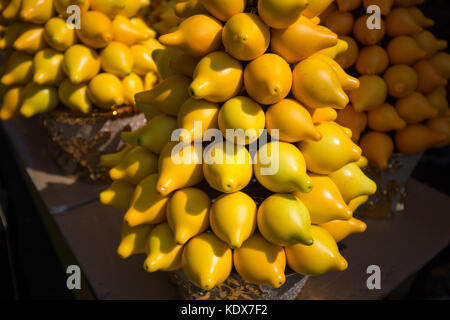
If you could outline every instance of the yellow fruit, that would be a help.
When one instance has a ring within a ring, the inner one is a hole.
[[[20,109],[21,114],[26,117],[30,117],[37,114],[49,112],[58,106],[58,93],[56,87],[46,86],[41,86],[34,83],[31,83],[25,87],[23,93],[23,100],[22,105]]]
[[[123,78],[121,82],[122,83],[124,99],[124,103],[126,104],[135,106],[136,105],[135,98],[135,94],[136,94],[143,91],[144,89],[144,85],[143,81],[141,77],[134,73],[131,73],[131,74]]]
[[[329,57],[325,56],[321,54],[316,54],[316,57],[320,59],[329,65],[333,70],[336,74],[338,78],[340,84],[343,89],[349,91],[354,90],[359,88],[359,81],[358,79],[353,77],[346,73],[344,69],[334,60]]]
[[[99,198],[101,203],[105,205],[111,206],[120,210],[124,212],[127,211],[130,206],[134,191],[135,187],[131,184],[125,181],[121,180],[117,180],[112,183],[108,188],[100,193]]]
[[[128,1],[123,1],[125,5],[125,7],[118,12],[118,13],[127,17],[132,17],[137,15],[141,9],[145,7],[150,5],[150,0],[126,0]]]
[[[43,24],[49,20],[55,13],[53,4],[53,0],[21,0],[20,18],[24,21],[31,22],[37,24]]]
[[[386,82],[379,76],[374,75],[372,76],[363,76],[359,77],[360,85],[359,89],[350,92],[350,100],[354,107],[355,111],[361,112],[365,111],[369,111],[378,107],[386,101],[388,88]]]
[[[143,75],[144,85],[144,89],[147,91],[153,89],[159,81],[159,79],[158,75],[154,72],[147,72],[144,77]],[[156,107],[155,109],[157,110]]]
[[[247,97],[239,96],[241,97],[235,97],[227,101],[220,110],[218,117],[218,125],[224,137],[227,137],[227,130],[233,130],[233,138],[228,141],[242,145],[253,143],[258,139],[265,127],[265,115],[263,110],[260,105],[256,103],[251,99]],[[237,132],[240,128],[243,132]]]
[[[246,0],[200,0],[203,5],[213,16],[222,21],[227,21],[235,15],[240,13],[244,11],[246,4]]]
[[[121,106],[124,101],[122,84],[119,79],[115,76],[111,74],[107,73],[100,73],[93,78],[89,83],[87,92],[90,100],[98,107],[104,109],[110,109],[114,107]]]
[[[413,124],[422,122],[427,119],[435,118],[438,114],[438,110],[430,104],[426,97],[420,93],[414,91],[413,93],[403,98],[397,100],[395,106],[397,111],[401,118],[409,124]]]
[[[75,5],[79,7],[82,14],[83,14],[88,11],[90,4],[90,0],[54,0],[53,3],[55,9],[59,14],[60,15],[64,17],[68,15],[67,10],[68,6]]]
[[[409,65],[413,64],[426,56],[426,52],[420,47],[415,39],[409,36],[400,36],[392,39],[388,44],[386,48],[387,52],[389,56],[389,59],[392,64],[405,64]]]
[[[6,62],[5,70],[3,75],[1,79],[1,83],[6,86],[17,85],[22,85],[28,83],[32,78],[33,71],[32,64],[33,66],[32,56],[29,55],[23,52],[13,51]]]
[[[18,18],[20,11],[22,3],[22,0],[11,0],[5,7],[1,13],[3,17],[4,18],[8,20]]]
[[[308,0],[309,4],[303,13],[306,17],[311,18],[318,16],[327,9],[329,5],[334,1],[330,0]]]
[[[298,273],[305,275],[314,276],[321,275],[331,271],[342,271],[346,269],[348,265],[347,261],[340,254],[336,243],[331,234],[323,228],[316,226],[311,226],[311,234],[315,242],[310,246],[299,244],[285,248],[287,263],[291,269]]]
[[[426,126],[419,124],[412,124],[396,132],[395,137],[395,144],[397,148],[401,153],[410,154],[415,154],[423,152],[429,148],[435,145],[445,142],[447,137],[444,133],[435,131]]]
[[[132,23],[130,19],[126,17],[121,15],[117,15],[114,19],[112,23],[112,32],[114,40],[122,43],[128,46],[130,46],[140,41],[146,40],[150,36],[146,30],[143,30],[141,26]]]
[[[58,17],[54,17],[47,21],[44,28],[44,38],[50,47],[56,50],[63,52],[73,45],[77,42],[76,34],[75,33],[75,29],[71,29],[67,24],[67,22],[63,19]]]
[[[120,10],[124,10],[126,7],[125,2],[129,2],[130,0],[125,1],[119,0],[90,0],[91,5],[90,3],[91,10],[97,10],[101,12],[102,12],[110,17],[114,17],[115,15],[119,13]]]
[[[330,107],[326,108],[312,109],[308,109],[309,113],[310,112],[313,123],[316,124],[326,121],[335,121],[337,118],[337,114],[336,110]]]
[[[190,17],[183,21],[175,32],[163,35],[159,37],[159,41],[164,45],[171,47],[178,47],[190,55],[196,57],[202,57],[209,53],[218,50],[221,44],[222,30],[222,24],[215,19],[207,15],[199,14]]]
[[[84,14],[81,20],[80,29],[76,29],[76,33],[79,39],[86,45],[92,48],[98,49],[107,46],[113,39],[113,26],[111,21],[106,15],[99,11],[89,11]]]
[[[272,30],[271,48],[273,52],[278,54],[282,57],[289,63],[294,63],[304,59],[321,50],[335,46],[338,41],[337,35],[328,29],[322,26],[318,26],[305,17],[301,17],[297,22],[286,29],[276,29]],[[298,39],[302,39],[302,41],[298,41]]]
[[[260,19],[257,15],[250,13],[239,13],[228,20],[223,29],[222,39],[226,52],[228,53],[238,60],[247,61],[253,60],[264,54],[268,47],[270,42],[270,33],[269,29]]]
[[[304,158],[302,154],[294,145],[284,142],[270,142],[259,148],[255,156],[254,165],[255,176],[260,183],[266,188],[274,192],[291,192],[295,191],[306,192],[310,192],[313,187],[311,180],[306,173],[306,166]]]
[[[112,168],[119,164],[123,159],[126,155],[127,153],[133,149],[133,145],[127,145],[124,147],[119,151],[115,153],[111,154],[105,154],[100,156],[100,164],[105,167],[108,168]]]
[[[240,248],[244,242],[252,235],[256,228],[256,221],[257,207],[253,199],[243,192],[237,192],[221,196],[215,200],[211,207],[210,214],[210,224],[213,231],[216,236],[227,243],[232,249]]]
[[[34,72],[33,81],[38,84],[43,85],[45,84],[52,85],[60,83],[63,79],[65,75],[62,69],[62,63],[64,56],[60,53],[52,49],[45,49],[40,51],[34,56],[33,60],[33,64]]]
[[[182,258],[182,263],[183,271],[188,280],[204,290],[210,290],[227,279],[232,269],[232,252],[226,243],[217,238],[213,233],[202,233],[189,241],[184,247]]]
[[[100,56],[101,60],[101,66],[104,71],[115,75],[120,77],[129,76],[133,68],[133,56],[131,50],[127,46],[120,42],[114,41],[106,46],[102,51]]]
[[[342,68],[347,69],[348,69],[354,65],[358,59],[359,55],[359,49],[358,45],[354,39],[348,36],[342,36],[341,38],[347,42],[348,44],[348,50],[343,53],[339,53],[335,58],[335,60]]]
[[[338,170],[329,174],[329,178],[337,185],[345,202],[348,203],[352,200],[358,197],[366,195],[371,195],[375,193],[377,188],[377,185],[363,173],[356,163],[349,163]]]
[[[324,22],[324,26],[325,26],[340,36],[351,34],[353,28],[354,20],[353,15],[349,12],[334,11],[328,15]]]
[[[270,196],[263,201],[258,210],[257,217],[257,221],[258,229],[265,239],[275,245],[284,246],[294,245],[300,243],[310,245],[314,242],[309,231],[311,226],[311,222],[309,213],[303,202],[291,194],[284,194],[278,193]]]
[[[195,188],[187,188],[176,191],[171,197],[167,206],[167,221],[174,235],[174,241],[178,244],[184,245],[189,239],[205,231],[209,225],[209,212],[211,201],[208,195],[202,190]]]
[[[432,57],[430,61],[431,61],[440,72],[442,76],[449,80],[450,76],[450,54],[449,54],[445,52],[439,52]]]
[[[359,220],[355,218],[351,218],[351,219],[347,221],[339,220],[335,220],[319,225],[326,230],[332,235],[336,242],[340,242],[348,236],[352,234],[365,232],[367,226],[364,222]]]
[[[380,27],[374,28],[369,29],[370,22],[369,19],[372,19],[372,15],[367,14],[359,17],[355,22],[353,26],[353,36],[357,41],[363,45],[370,46],[374,45],[380,42],[384,38],[386,31],[386,25],[383,19],[380,19]]]
[[[359,73],[365,75],[373,75],[382,74],[386,70],[389,65],[389,57],[385,49],[379,46],[375,45],[362,48],[356,63],[356,68]]]
[[[360,135],[365,129],[367,125],[367,114],[363,112],[359,112],[355,111],[353,105],[349,105],[343,109],[338,111],[338,115],[336,121],[339,124],[350,129],[352,133],[352,139],[355,141],[359,141]]]
[[[276,104],[269,107],[266,112],[266,128],[270,134],[271,130],[279,129],[279,140],[287,142],[298,142],[307,139],[318,141],[321,139],[321,135],[314,125],[309,111],[296,101],[291,99],[285,99]]]
[[[22,97],[23,91],[23,87],[16,86],[14,87],[9,87],[5,93],[4,93],[1,107],[0,112],[0,120],[8,120],[15,116],[18,113],[21,106]]]
[[[246,148],[242,146],[237,146],[227,142],[218,142],[214,142],[204,151],[203,174],[206,180],[212,188],[224,193],[232,193],[240,190],[247,186],[252,177],[253,169],[250,155]]]
[[[141,133],[137,141],[138,145],[142,146],[156,154],[160,154],[164,147],[171,139],[172,132],[177,128],[177,122],[175,118],[168,116],[164,114],[161,114],[154,117],[144,126],[145,128]]]
[[[420,47],[427,53],[426,58],[429,58],[436,54],[438,51],[445,50],[447,47],[447,41],[445,40],[440,40],[435,37],[430,31],[426,30],[425,30],[417,34],[414,34],[413,37],[417,42]]]
[[[299,143],[298,146],[302,152],[305,159],[308,170],[318,174],[327,174],[337,170],[350,162],[358,161],[361,155],[361,149],[351,141],[350,137],[334,122],[324,122],[317,125],[317,129],[321,132],[322,136],[321,140],[317,142],[305,140]]]
[[[223,51],[218,51],[209,54],[200,60],[195,69],[192,83],[189,88],[189,94],[196,99],[204,99],[211,102],[224,102],[238,94],[242,87],[243,73],[242,64]]]
[[[170,141],[163,149],[159,157],[159,176],[156,188],[159,193],[164,196],[178,189],[192,186],[200,183],[203,179],[203,174],[201,160],[202,155],[200,150],[196,150],[193,145],[186,146],[181,143]]]
[[[64,53],[63,68],[64,71],[72,83],[78,84],[84,82],[88,81],[94,77],[98,73],[100,69],[100,59],[95,51],[83,45],[75,45],[71,47]]]
[[[386,18],[386,32],[388,36],[393,37],[406,35],[410,35],[419,33],[424,30],[420,25],[413,17],[409,11],[405,8],[394,8]]]
[[[132,24],[139,29],[146,35],[147,39],[147,40],[144,41],[151,40],[158,42],[155,38],[156,34],[156,31],[151,28],[147,23],[145,19],[145,15],[144,17],[137,16],[139,17],[134,17],[130,18],[130,20],[131,24]],[[149,1],[147,0],[141,0],[144,1]]]
[[[178,127],[185,130],[180,137],[182,141],[189,143],[195,140],[201,140],[206,130],[216,128],[218,127],[218,123],[219,105],[204,100],[200,100],[189,98],[180,108],[177,119]],[[195,132],[197,136],[193,136]],[[198,122],[196,128],[196,122]]]
[[[198,14],[207,14],[208,12],[201,2],[201,0],[187,0],[189,1],[178,2],[175,6],[175,14],[180,18],[185,19],[191,16]]]
[[[312,191],[308,193],[294,192],[294,195],[301,200],[308,210],[311,218],[311,223],[316,224],[324,223],[333,220],[347,220],[351,218],[352,212],[349,207],[345,203],[337,186],[328,176],[311,175],[311,180],[314,185]]]
[[[421,60],[414,65],[414,68],[418,75],[418,85],[416,91],[421,92],[419,93],[427,94],[431,92],[438,87],[446,86],[448,82],[443,76],[441,76],[440,72],[431,61],[427,60]]]
[[[429,120],[425,123],[427,127],[436,132],[444,133],[447,137],[447,139],[441,142],[434,145],[432,146],[435,148],[440,148],[448,146],[450,143],[450,117],[446,116],[448,117],[441,117]]]
[[[274,245],[265,240],[260,234],[254,234],[238,249],[234,250],[233,257],[234,265],[238,273],[244,280],[254,284],[265,285],[269,285],[275,288],[278,288],[284,284],[286,279],[284,271],[286,266],[286,256],[282,247]]]
[[[0,46],[1,49],[6,49],[11,48],[16,39],[22,34],[28,30],[34,27],[34,25],[26,23],[20,22],[13,22],[7,26],[0,26],[1,29]]]
[[[155,187],[158,178],[158,174],[151,174],[143,179],[136,187],[131,204],[124,217],[124,220],[132,227],[144,224],[157,224],[166,220],[166,213],[167,203],[169,199],[167,196],[162,196],[157,192]]]
[[[274,104],[285,98],[290,92],[292,84],[292,72],[287,62],[277,55],[269,53],[270,54],[265,54],[249,63],[245,69],[244,76],[244,82],[247,93],[252,99],[261,104]]]
[[[342,39],[338,39],[337,44],[334,46],[324,49],[321,50],[316,53],[318,53],[322,54],[331,58],[334,59],[338,56],[342,54],[345,54],[349,48],[349,46],[348,42],[343,40],[344,36]],[[345,38],[350,38],[351,37],[347,37]]]
[[[447,91],[445,87],[439,87],[437,88],[427,95],[427,99],[428,101],[432,106],[438,110],[439,117],[440,116],[446,116],[450,115],[449,104],[447,100]]]
[[[348,203],[348,207],[352,210],[353,213],[362,205],[368,201],[369,197],[370,196],[364,195],[362,196],[360,196],[353,199]]]
[[[417,87],[418,83],[418,75],[416,71],[412,67],[405,65],[394,65],[387,70],[384,75],[384,79],[388,87],[388,91],[389,95],[398,98],[402,98],[407,96],[413,93]]]
[[[121,241],[117,249],[117,254],[123,259],[127,258],[133,254],[140,254],[145,253],[145,249],[147,244],[147,240],[154,226],[149,225],[145,225],[134,227],[130,227],[126,222],[122,223],[121,237]]]
[[[184,76],[179,75],[177,76],[171,76],[149,91],[144,91],[135,95],[136,103],[158,108],[158,110],[166,114],[175,116],[178,115],[179,109],[181,106],[189,97],[188,89],[191,82],[190,79]],[[145,106],[140,110],[144,112],[146,111]]]
[[[112,180],[124,180],[130,183],[135,185],[139,183],[142,179],[153,173],[157,172],[157,158],[155,155],[141,147],[135,147],[134,149],[130,150],[118,164],[109,171],[110,176]]]
[[[65,106],[73,111],[77,111],[86,114],[90,112],[92,108],[92,104],[88,97],[87,90],[88,86],[84,83],[78,84],[74,84],[68,79],[64,79],[61,83],[58,90],[58,95],[60,100]]]
[[[368,126],[373,130],[378,131],[385,132],[393,130],[399,130],[405,127],[406,123],[399,115],[394,107],[387,103],[385,103],[377,108],[368,112]]]
[[[258,13],[262,20],[268,25],[273,28],[279,29],[283,29],[287,28],[298,20],[302,13],[309,4],[308,0],[290,0],[286,1],[268,0],[258,0]]]
[[[183,250],[183,246],[175,243],[172,231],[167,223],[163,223],[154,227],[149,236],[147,242],[147,257],[144,263],[144,269],[148,272],[154,272],[158,270],[166,271],[170,271],[178,269],[181,267],[181,259]]]
[[[132,45],[129,50],[130,50],[132,55],[133,61],[133,66],[132,71],[142,76],[144,76],[150,72],[157,72],[158,69],[154,60],[153,57],[154,50],[153,50],[147,46],[141,44]]]
[[[369,160],[374,163],[382,170],[386,170],[388,167],[388,163],[391,156],[394,150],[394,144],[390,136],[384,133],[372,131],[367,133],[361,138],[360,145],[363,151],[363,153],[367,158]]]
[[[13,44],[13,47],[17,50],[26,52],[30,54],[33,54],[40,50],[44,49],[47,45],[44,36],[44,28],[40,27],[33,27],[28,29],[20,35],[18,37]]]

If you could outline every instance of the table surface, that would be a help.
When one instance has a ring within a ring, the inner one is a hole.
[[[30,119],[17,118],[2,123],[11,140],[19,159],[34,185],[33,192],[37,192],[47,207],[48,214],[56,223],[98,299],[180,299],[177,289],[169,280],[166,272],[147,273],[142,269],[144,256],[138,255],[125,260],[120,259],[115,252],[119,239],[121,220],[121,213],[112,208],[101,205],[98,201],[98,193],[107,187],[79,182],[73,177],[65,176],[47,153],[47,135],[36,118]],[[390,220],[365,220],[368,226],[366,233],[351,236],[343,241],[345,247],[343,254],[349,262],[349,268],[343,272],[333,272],[326,275],[309,279],[298,299],[378,299],[385,296],[403,281],[416,272],[450,242],[450,198],[419,182],[411,179],[407,184],[406,210]],[[381,271],[381,289],[368,290],[366,282],[369,276],[366,268],[371,265],[378,265]]]

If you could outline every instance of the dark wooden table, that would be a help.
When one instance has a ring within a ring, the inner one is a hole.
[[[79,182],[75,178],[64,176],[61,171],[50,158],[47,152],[47,136],[36,119],[25,119],[20,118],[2,123],[15,147],[17,158],[30,181],[30,188],[36,199],[43,204],[44,213],[57,227],[56,233],[62,235],[63,240],[56,236],[52,237],[56,247],[59,248],[62,240],[67,244],[80,267],[94,294],[100,299],[174,299],[179,298],[176,287],[170,282],[166,273],[160,272],[149,274],[142,269],[143,256],[135,256],[126,260],[120,259],[115,252],[119,239],[121,215],[117,210],[103,206],[98,201],[98,193],[106,187]],[[402,282],[416,272],[450,242],[450,198],[415,180],[409,180],[407,186],[406,210],[402,214],[398,214],[391,220],[366,220],[368,227],[366,233],[352,236],[343,242],[346,247],[343,252],[349,263],[349,268],[344,272],[335,272],[309,280],[299,297],[301,299],[378,299],[385,296]],[[366,283],[368,276],[367,267],[371,265],[378,265],[381,270],[381,290],[368,290]],[[60,253],[62,263],[66,265],[74,262],[64,261],[65,253]]]

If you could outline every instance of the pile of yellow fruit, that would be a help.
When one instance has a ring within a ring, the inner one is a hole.
[[[388,167],[388,161],[395,149],[400,153],[409,154],[421,153],[430,148],[440,148],[450,144],[450,111],[447,98],[447,85],[450,74],[450,55],[442,50],[447,49],[447,41],[437,39],[430,31],[425,29],[434,26],[434,21],[426,17],[417,6],[425,0],[337,0],[321,16],[322,22],[349,44],[349,50],[337,57],[337,61],[344,69],[353,68],[359,76],[360,88],[350,94],[351,105],[338,112],[337,122],[352,129],[354,140],[359,142],[365,156],[383,170]],[[373,14],[366,14],[366,8],[375,4],[382,10],[381,28],[370,30],[367,26],[367,21]]]
[[[2,65],[0,82],[4,93],[0,119],[9,119],[18,112],[27,117],[51,111],[61,103],[70,110],[87,114],[95,107],[105,110],[110,110],[123,105],[135,105],[134,97],[135,93],[152,88],[158,80],[156,65],[152,55],[155,50],[163,48],[155,38],[156,32],[147,25],[145,18],[148,13],[150,0],[12,0],[1,2],[0,9],[0,47],[5,55]],[[80,9],[81,19],[74,17],[75,11],[67,9],[74,4]],[[73,25],[79,19],[79,28]]]
[[[110,168],[111,186],[99,195],[101,202],[125,212],[118,254],[124,258],[134,254],[147,254],[143,268],[149,272],[182,269],[187,279],[200,288],[210,290],[227,279],[233,269],[247,282],[278,287],[284,285],[286,265],[296,272],[306,275],[319,275],[335,270],[346,270],[347,262],[340,254],[336,243],[350,234],[365,231],[366,224],[352,217],[353,211],[376,191],[376,185],[361,170],[367,163],[358,146],[351,140],[352,131],[334,122],[337,116],[336,109],[344,109],[350,101],[345,91],[358,89],[360,81],[346,74],[333,58],[347,49],[347,44],[328,29],[319,25],[318,17],[333,0],[189,0],[178,2],[174,11],[183,18],[176,31],[160,36],[159,41],[168,48],[163,63],[170,71],[161,83],[151,90],[136,94],[136,101],[149,120],[146,125],[134,132],[123,133],[122,137],[128,144],[121,152],[101,157],[102,164]],[[256,185],[266,190],[269,195],[257,203],[253,194]],[[247,136],[231,137],[226,132],[247,131]],[[264,130],[273,137],[267,144],[262,143]],[[217,132],[221,132],[228,140],[217,138]],[[212,135],[217,139],[210,144]]]

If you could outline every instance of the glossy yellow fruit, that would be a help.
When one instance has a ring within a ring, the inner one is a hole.
[[[371,195],[375,193],[377,189],[377,185],[370,179],[361,170],[356,163],[349,163],[338,170],[329,174],[329,178],[337,185],[345,202],[348,203],[352,200],[358,197],[365,195]]]
[[[179,75],[169,77],[151,90],[139,93],[135,96],[136,102],[144,105],[141,111],[146,112],[145,105],[147,105],[158,108],[162,112],[166,114],[175,116],[178,115],[179,109],[181,106],[189,97],[188,89],[191,82],[190,79],[184,76]]]
[[[210,290],[227,279],[232,269],[232,252],[226,243],[217,238],[213,233],[202,233],[189,241],[184,247],[182,258],[182,263],[183,271],[188,280],[204,290]]]
[[[151,48],[142,44],[136,44],[132,46],[131,45],[130,50],[132,55],[133,61],[133,66],[132,71],[142,76],[144,76],[150,72],[157,72],[158,69],[155,61],[153,58],[153,53],[156,51]]]
[[[154,72],[149,72],[143,76],[144,84],[144,89],[147,91],[152,89],[156,86],[159,81],[159,79],[158,75]],[[154,109],[158,110],[155,108],[154,108]]]
[[[298,20],[302,13],[309,4],[308,0],[290,0],[286,1],[268,0],[259,0],[258,3],[258,13],[262,20],[268,25],[273,28],[279,29],[283,29],[287,28]]]
[[[20,22],[13,22],[7,26],[1,26],[0,28],[1,32],[0,43],[0,48],[3,49],[11,48],[13,44],[20,34],[24,33],[27,30],[33,27],[34,25],[28,23]]]
[[[386,101],[388,90],[387,85],[384,79],[378,76],[374,75],[372,76],[363,76],[359,77],[360,85],[359,89],[350,92],[350,100],[354,107],[355,111],[361,112],[365,111],[369,111],[378,107]]]
[[[133,56],[131,50],[124,44],[120,42],[114,41],[106,46],[102,51],[100,56],[101,60],[101,66],[104,71],[115,75],[120,77],[129,76],[133,68]]]
[[[78,84],[74,84],[68,79],[64,79],[61,83],[58,89],[58,95],[60,100],[62,104],[68,108],[73,111],[77,111],[82,113],[87,114],[92,110],[92,104],[88,96],[87,92],[88,88],[87,84],[83,83]]]
[[[211,201],[208,195],[202,190],[195,188],[187,188],[176,191],[171,197],[167,206],[167,221],[174,235],[174,241],[178,244],[184,244],[191,238],[205,231],[209,225],[209,212]]]
[[[354,39],[348,36],[342,36],[341,39],[347,43],[348,43],[348,50],[342,53],[340,53],[335,57],[335,61],[344,69],[347,69],[353,66],[356,62],[359,56],[359,49],[358,45]]]
[[[310,114],[307,109],[296,101],[291,99],[285,99],[276,104],[269,107],[266,112],[266,128],[270,134],[271,130],[279,129],[279,140],[287,142],[298,142],[307,139],[315,141],[319,141],[321,139],[321,135],[314,125]]]
[[[203,5],[213,16],[222,21],[227,21],[235,15],[240,13],[244,11],[246,4],[246,0],[200,0]]]
[[[89,83],[87,92],[89,98],[97,107],[105,109],[110,109],[117,106],[121,106],[123,104],[124,100],[122,83],[121,83],[119,78],[112,74],[106,73],[100,73],[93,78]]]
[[[298,63],[293,71],[293,79],[292,92],[295,98],[309,108],[313,109],[330,107],[338,109],[342,109],[348,104],[349,99],[341,84],[339,76],[332,65],[326,61],[327,56],[321,55],[313,55],[313,56]]]
[[[3,17],[4,18],[8,20],[18,18],[19,15],[22,2],[22,0],[11,0],[5,7],[2,11],[1,13]]]
[[[270,142],[259,148],[255,156],[254,165],[255,176],[260,183],[266,188],[274,192],[284,192],[284,193],[296,191],[305,192],[310,192],[313,187],[312,181],[306,172],[306,167],[305,160],[301,152],[292,144],[284,142]]]
[[[392,105],[385,103],[378,107],[368,112],[368,126],[373,130],[378,131],[385,132],[393,130],[399,130],[405,127],[406,123],[399,115],[396,109]]]
[[[177,119],[178,127],[185,130],[180,136],[181,140],[189,143],[195,140],[201,140],[206,130],[219,127],[218,126],[219,105],[204,100],[200,100],[189,98],[180,108]]]
[[[338,39],[337,44],[328,48],[324,49],[321,50],[316,53],[318,53],[322,54],[331,58],[334,59],[339,55],[344,54],[348,51],[349,46],[348,42],[343,40],[344,39]]]
[[[159,157],[159,176],[156,188],[159,193],[164,196],[178,189],[194,186],[203,180],[203,174],[201,160],[202,155],[200,150],[196,150],[193,145],[188,145],[186,146],[181,143],[170,141],[163,149]]]
[[[261,104],[274,104],[285,98],[290,92],[292,84],[292,72],[290,67],[284,59],[275,54],[269,53],[270,54],[265,54],[249,63],[245,69],[244,76],[244,80],[245,88],[248,94],[252,99]]]
[[[48,45],[54,49],[63,52],[73,45],[77,42],[76,34],[75,33],[75,29],[71,29],[67,24],[67,22],[63,19],[58,17],[54,17],[47,21],[44,28],[44,38]]]
[[[23,100],[22,105],[20,109],[21,114],[26,117],[30,117],[37,114],[49,112],[58,106],[58,93],[56,88],[51,86],[41,86],[35,83],[31,83],[25,87],[23,93]]]
[[[253,60],[264,54],[268,47],[270,42],[270,33],[269,29],[260,19],[257,15],[250,13],[239,13],[232,17],[225,25],[223,31],[222,39],[226,52],[228,53],[238,60],[247,61]]]
[[[62,69],[63,54],[56,51],[52,49],[45,49],[40,51],[34,56],[33,61],[34,74],[33,79],[34,82],[41,85],[47,84],[50,85],[58,84],[64,79],[65,75]]]
[[[384,79],[388,87],[388,91],[389,95],[398,98],[402,98],[407,96],[413,93],[417,87],[419,81],[417,72],[412,67],[405,65],[395,65],[387,69],[384,75]]]
[[[100,202],[105,205],[111,206],[120,210],[124,212],[127,211],[130,206],[134,191],[135,187],[131,184],[125,181],[121,180],[117,180],[112,183],[108,188],[100,193],[99,198]]]
[[[166,196],[161,196],[156,190],[156,183],[158,178],[158,174],[151,174],[143,179],[136,187],[131,204],[124,217],[124,219],[131,227],[146,224],[157,224],[166,220],[166,209],[169,198]]]
[[[111,169],[109,173],[112,180],[124,180],[130,183],[135,185],[139,183],[142,179],[153,173],[157,172],[157,158],[155,155],[141,147],[136,147],[129,151],[120,162],[120,163]]]
[[[32,27],[27,29],[27,30],[17,37],[12,46],[17,50],[26,52],[30,54],[34,54],[38,51],[43,49],[48,46],[44,38],[44,27]]]
[[[21,0],[20,18],[24,21],[31,22],[37,24],[43,24],[51,18],[55,13],[53,4],[53,0]]]
[[[140,92],[144,91],[144,84],[142,78],[138,75],[132,72],[132,73],[122,79],[121,81],[123,89],[124,101],[125,104],[136,106],[135,98],[135,95]]]
[[[88,81],[91,79],[99,72],[101,63],[97,53],[93,50],[83,45],[75,45],[71,47],[64,53],[63,68],[64,71],[72,83],[78,84],[84,82]]]
[[[390,136],[384,133],[372,131],[367,133],[361,138],[360,145],[363,151],[363,153],[367,158],[369,160],[374,163],[382,170],[386,170],[388,167],[389,160],[394,150],[394,144]]]
[[[7,60],[4,73],[1,79],[1,83],[6,86],[17,85],[22,85],[28,83],[32,78],[33,71],[32,64],[33,66],[32,56],[20,51],[13,51]]]
[[[97,10],[101,12],[102,12],[110,17],[113,17],[126,7],[125,2],[129,2],[130,0],[125,1],[121,0],[90,0],[91,4],[90,3],[91,10]]]
[[[135,227],[130,227],[125,221],[122,225],[121,236],[121,240],[119,245],[117,249],[117,254],[123,259],[127,258],[133,254],[140,254],[145,253],[145,249],[147,244],[147,240],[154,226],[148,225],[143,225]]]
[[[324,223],[333,220],[347,220],[351,218],[352,212],[343,199],[339,190],[335,183],[327,176],[311,175],[311,180],[314,185],[312,191],[308,193],[294,192],[294,195],[301,200],[308,210],[311,218],[311,223],[316,224]]]
[[[359,81],[358,79],[353,77],[346,73],[344,69],[334,60],[329,57],[325,56],[321,54],[316,54],[317,59],[321,59],[331,67],[336,74],[338,78],[339,82],[341,86],[344,90],[351,91],[359,88]]]
[[[311,115],[312,121],[315,125],[316,124],[326,121],[335,121],[337,118],[337,114],[336,110],[330,107],[326,108],[312,109],[308,109]]]
[[[364,195],[362,196],[360,196],[353,199],[348,203],[349,208],[351,209],[353,213],[362,205],[368,201],[369,197],[370,196]]]
[[[90,4],[90,0],[54,0],[53,3],[55,9],[59,14],[60,15],[64,17],[68,15],[67,10],[68,6],[75,5],[79,7],[82,14],[83,14],[88,11]]]
[[[248,97],[240,96],[239,97],[235,97],[227,101],[220,110],[218,117],[218,126],[222,132],[223,136],[227,138],[227,130],[233,130],[233,136],[230,142],[236,143],[242,145],[255,142],[259,137],[265,127],[265,115],[261,106]],[[239,129],[243,130],[242,132],[238,132]]]
[[[297,22],[286,29],[276,29],[272,30],[271,48],[273,52],[278,54],[282,57],[289,63],[295,63],[308,57],[321,50],[335,46],[338,41],[337,35],[325,27],[317,25],[307,18],[302,16]],[[298,41],[298,39],[302,39],[302,41]]]
[[[214,142],[207,147],[209,148],[205,150],[203,162],[203,173],[206,180],[212,188],[224,193],[232,193],[240,190],[247,186],[251,179],[253,173],[253,169],[250,155],[246,148],[242,146],[237,146],[228,142],[222,142]]]
[[[291,194],[276,193],[270,196],[263,201],[258,210],[257,217],[257,221],[258,229],[265,239],[275,245],[284,246],[294,245],[300,243],[310,245],[314,242],[309,231],[311,224],[310,216],[308,210],[301,200]]]
[[[0,120],[8,120],[17,115],[21,106],[23,87],[17,86],[9,87],[5,93],[4,93],[1,107],[0,112]]]
[[[221,196],[215,200],[211,207],[210,214],[210,224],[213,231],[216,236],[227,243],[232,249],[240,248],[244,242],[252,235],[256,228],[257,206],[251,197],[242,192],[237,192]]]
[[[154,227],[149,236],[147,241],[147,257],[144,262],[144,269],[148,272],[154,272],[158,270],[166,271],[170,271],[178,269],[181,267],[181,259],[183,250],[183,246],[175,243],[173,233],[168,224],[165,222]]]
[[[81,20],[80,29],[76,29],[76,33],[79,39],[86,45],[92,48],[98,49],[107,46],[113,39],[113,26],[111,21],[106,15],[99,11],[89,11],[84,14]]]
[[[126,17],[121,15],[117,15],[112,22],[112,32],[114,40],[122,43],[128,46],[130,46],[140,41],[146,40],[150,36],[146,30],[142,29],[142,27],[138,25],[132,23],[130,19]]]
[[[137,140],[138,145],[142,146],[156,154],[162,153],[161,152],[164,147],[171,139],[172,132],[177,128],[177,122],[175,118],[168,116],[164,114],[161,114],[154,117],[144,126],[145,128],[141,133]]]
[[[218,50],[221,44],[222,32],[222,26],[220,22],[208,15],[201,14],[192,16],[183,21],[175,32],[163,35],[159,37],[159,40],[163,45],[180,48],[188,54],[195,57],[202,57],[209,53]],[[202,33],[198,31],[202,29]]]
[[[241,277],[248,282],[261,285],[269,285],[275,288],[278,288],[284,284],[286,279],[285,275],[286,259],[285,253],[282,247],[274,245],[265,240],[261,235],[256,233],[249,238],[239,249],[234,250],[233,257],[234,266]]]
[[[342,271],[346,269],[348,265],[347,261],[343,258],[339,252],[336,242],[331,234],[323,228],[316,226],[311,226],[311,234],[315,242],[310,246],[299,244],[285,248],[287,263],[291,269],[298,273],[305,275],[314,276],[321,275],[331,271]]]
[[[139,29],[145,34],[146,34],[148,40],[158,41],[155,39],[156,33],[156,31],[149,26],[145,19],[145,16],[138,16],[136,17],[131,17],[130,20],[131,24],[132,24]],[[144,1],[149,1],[147,0],[141,0]]]
[[[189,88],[189,92],[190,96],[196,99],[204,99],[211,102],[224,102],[238,94],[242,87],[243,73],[243,69],[241,63],[223,51],[218,51],[209,54],[200,60],[195,69],[192,82]]]
[[[306,16],[306,17],[311,18],[319,16],[322,12],[324,12],[333,1],[331,0],[308,0],[309,4],[302,14]]]
[[[108,168],[112,168],[119,164],[123,159],[125,157],[127,153],[133,149],[133,145],[126,145],[119,151],[115,153],[109,154],[105,154],[100,156],[100,164],[105,167]]]
[[[350,137],[334,122],[324,122],[317,125],[317,129],[321,132],[322,136],[321,140],[317,142],[305,140],[299,143],[298,146],[302,152],[305,159],[308,170],[318,174],[327,174],[337,170],[350,162],[358,161],[361,155],[361,150],[357,145],[353,143]],[[328,155],[334,155],[331,157]]]

